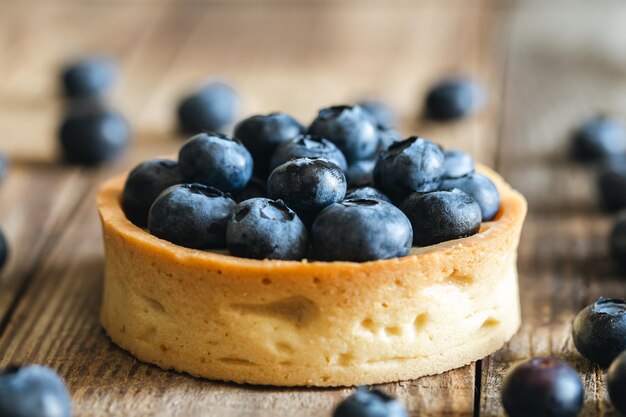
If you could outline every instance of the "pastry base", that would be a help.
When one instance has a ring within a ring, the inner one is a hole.
[[[183,248],[157,238],[127,221],[120,204],[125,175],[108,181],[99,195],[98,206],[102,221],[106,255],[106,266],[101,321],[113,342],[143,361],[200,377],[243,383],[282,386],[346,386],[390,382],[441,373],[471,363],[499,349],[519,329],[520,317],[516,262],[517,245],[526,211],[526,201],[495,173],[484,167],[478,168],[496,183],[502,198],[501,210],[495,221],[483,223],[480,233],[471,237],[413,250],[408,257],[364,263],[250,260],[217,253]]]

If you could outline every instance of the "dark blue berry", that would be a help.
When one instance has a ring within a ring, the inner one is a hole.
[[[626,302],[621,299],[606,299],[602,298],[580,311],[574,319],[572,332],[574,344],[581,355],[603,367],[608,367],[611,363],[622,351],[626,350]]]
[[[613,226],[610,236],[609,243],[610,253],[615,260],[622,265],[626,266],[626,212],[621,212]]]
[[[362,186],[357,188],[353,188],[348,190],[344,199],[346,200],[351,199],[376,199],[385,201],[391,203],[391,200],[379,190],[373,187],[369,186]]]
[[[181,185],[175,185],[167,189],[159,196],[150,209],[148,223],[149,231],[155,236],[181,246],[199,249],[221,248],[225,247],[226,226],[236,207],[236,203],[227,195],[217,189],[200,184],[185,184]]]
[[[481,214],[480,207],[472,197],[458,189],[446,191],[436,191],[428,193],[413,193],[399,206],[409,219],[413,229],[413,243],[417,246],[426,246],[473,235],[479,231],[481,222]]]
[[[178,116],[180,129],[185,133],[195,134],[205,131],[222,131],[233,122],[238,112],[239,106],[239,98],[233,89],[229,85],[219,82],[209,84],[192,94],[184,98],[180,103],[178,109]]]
[[[314,135],[325,138],[336,144],[349,162],[373,157],[378,149],[379,140],[378,131],[371,118],[360,106],[334,106],[320,110],[318,115],[309,128],[309,132]]]
[[[9,168],[9,163],[7,159],[4,155],[0,154],[0,181],[1,183],[6,176],[8,172]]]
[[[410,252],[412,240],[412,231],[410,222],[407,218],[398,208],[387,202],[375,199],[351,199],[330,205],[320,212],[315,219],[311,231],[311,237],[315,258],[325,261],[345,261],[362,262],[379,259],[386,259],[405,256]]]
[[[554,358],[533,358],[518,365],[508,374],[504,381],[502,395],[503,406],[509,417],[573,417],[577,415],[582,407],[584,395],[584,388],[579,376],[574,369],[564,362]]]
[[[253,157],[255,165],[255,172],[265,177],[269,173],[268,170],[269,161],[275,150],[280,144],[297,137],[303,133],[305,129],[296,119],[284,113],[273,113],[266,115],[258,115],[250,117],[242,121],[235,127],[234,136],[242,142],[250,152]]]
[[[217,188],[225,192],[237,191],[245,187],[252,175],[253,169],[253,160],[248,150],[237,140],[222,134],[211,132],[199,134],[188,140],[181,148],[179,154],[179,165],[188,182],[199,183]]]
[[[336,145],[328,140],[316,136],[308,135],[303,135],[287,141],[278,146],[271,159],[270,168],[270,172],[280,165],[292,159],[307,157],[311,158],[320,157],[325,158],[339,166],[340,169],[344,171],[347,169],[347,163],[343,154]]]
[[[402,404],[392,397],[382,391],[376,390],[369,390],[363,387],[359,387],[354,393],[339,404],[334,411],[333,417],[408,417],[408,413]]]
[[[365,100],[358,103],[359,106],[367,113],[368,113],[373,120],[377,128],[382,130],[395,128],[397,124],[397,117],[394,111],[389,106],[382,102],[375,100]]]
[[[473,158],[468,153],[458,150],[450,150],[444,152],[444,163],[445,169],[444,178],[457,178],[474,173],[475,165]]]
[[[177,162],[165,159],[157,159],[144,162],[135,167],[130,173],[126,181],[123,194],[122,203],[124,211],[128,219],[136,225],[140,227],[146,227],[150,208],[158,196],[167,188],[173,185],[185,183],[185,181]]]
[[[386,151],[382,153],[376,164],[374,172],[374,184],[394,201],[399,202],[414,192],[424,192],[436,190],[439,186],[445,169],[444,162],[444,154],[438,146],[428,140],[418,137],[412,137],[403,141],[395,143]]]
[[[626,414],[626,352],[622,352],[613,362],[610,367],[607,374],[608,392],[612,403],[617,410],[622,414]]]
[[[227,227],[226,241],[229,252],[234,256],[257,259],[268,259],[299,260],[305,257],[308,247],[308,234],[305,226],[296,214],[280,200],[276,201],[264,198],[254,198],[243,202],[238,205],[233,216],[230,220]]]
[[[46,367],[35,365],[20,367],[10,367],[0,372],[0,415],[8,417],[71,417],[72,413],[71,399],[63,380],[54,372]]]
[[[345,171],[345,173],[348,183],[352,187],[359,187],[374,183],[374,170],[377,160],[375,159],[371,159],[367,160],[362,160],[351,163]]]
[[[426,113],[429,118],[444,121],[453,120],[463,118],[478,111],[484,105],[484,92],[481,86],[471,80],[464,78],[454,78],[445,80],[434,86],[427,95],[426,102]]]
[[[1,229],[0,230],[0,271],[2,270],[8,258],[9,253],[9,249],[7,241]]]
[[[95,106],[88,106],[83,108],[70,111],[60,128],[59,135],[61,145],[64,155],[69,162],[86,165],[96,165],[113,159],[122,153],[129,143],[131,134],[129,125],[121,114]]]
[[[460,178],[445,179],[441,184],[440,189],[445,190],[456,188],[461,190],[468,194],[477,202],[480,207],[482,215],[482,221],[488,221],[493,220],[499,211],[500,205],[500,195],[498,190],[494,183],[489,178],[482,174],[478,173],[474,173]]]
[[[626,207],[626,158],[623,156],[608,158],[598,178],[599,195],[605,208],[612,211],[619,210]]]
[[[61,78],[65,95],[71,97],[90,97],[101,96],[111,88],[115,81],[119,72],[117,64],[114,60],[108,57],[93,57],[70,63],[63,69]]]
[[[262,198],[267,196],[267,186],[266,182],[258,178],[253,176],[245,187],[234,194],[235,201],[239,203],[246,200],[254,198]]]
[[[582,161],[597,161],[626,152],[626,132],[623,125],[617,120],[603,116],[599,116],[586,121],[582,125],[577,128],[572,137],[572,154],[575,159]]]
[[[268,179],[268,195],[271,199],[282,200],[301,217],[305,224],[309,222],[310,217],[332,203],[340,201],[344,198],[347,188],[345,176],[337,165],[324,158],[298,158],[285,163],[273,170]]]
[[[381,153],[387,150],[394,144],[398,142],[402,141],[402,138],[398,132],[394,130],[390,129],[383,130],[378,130],[379,140],[379,146],[378,153]]]

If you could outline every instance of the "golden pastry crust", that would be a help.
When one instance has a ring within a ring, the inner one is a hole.
[[[114,343],[127,350],[141,360],[201,377],[244,383],[284,386],[344,386],[390,382],[439,373],[471,363],[499,349],[519,329],[520,317],[516,264],[517,246],[527,207],[525,199],[488,168],[479,167],[497,186],[501,194],[501,209],[495,221],[484,223],[478,235],[422,248],[414,248],[408,257],[362,263],[254,260],[180,247],[152,236],[125,218],[120,202],[126,175],[107,181],[98,196],[98,207],[102,222],[106,256],[106,266],[101,321]]]

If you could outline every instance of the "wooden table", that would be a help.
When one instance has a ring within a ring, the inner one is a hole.
[[[518,335],[501,351],[475,364],[437,376],[381,386],[401,399],[413,416],[501,416],[500,391],[502,376],[514,362],[534,355],[553,355],[570,361],[582,375],[586,389],[584,416],[616,415],[607,400],[604,372],[581,358],[571,344],[570,323],[576,312],[600,296],[626,296],[624,276],[607,257],[606,243],[611,217],[597,208],[593,170],[570,163],[565,155],[569,130],[582,119],[597,111],[626,112],[626,6],[621,2],[506,2],[488,1],[344,2],[207,3],[200,1],[0,1],[0,149],[12,159],[12,171],[0,189],[0,221],[11,243],[12,258],[0,281],[0,367],[12,363],[43,363],[61,372],[74,397],[76,416],[276,416],[325,417],[350,389],[278,389],[207,382],[142,364],[110,343],[98,324],[103,264],[101,237],[93,200],[102,180],[150,157],[174,152],[181,142],[174,129],[174,107],[180,94],[207,75],[220,74],[233,82],[243,96],[244,115],[284,109],[308,124],[319,107],[374,95],[399,109],[403,134],[419,133],[450,147],[468,150],[482,162],[494,166],[529,199],[530,211],[518,254],[524,323]],[[132,122],[136,138],[128,154],[115,164],[97,170],[60,165],[56,150],[56,131],[63,105],[57,91],[57,67],[76,53],[106,51],[120,58],[124,76],[110,99]],[[425,90],[440,75],[463,72],[482,80],[489,92],[489,106],[478,116],[456,124],[432,124],[418,118]]]

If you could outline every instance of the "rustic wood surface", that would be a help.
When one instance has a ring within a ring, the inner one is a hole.
[[[570,338],[570,322],[576,312],[599,296],[626,296],[623,276],[607,257],[606,240],[611,217],[598,208],[594,194],[594,171],[569,163],[566,157],[567,132],[581,119],[597,111],[626,112],[625,5],[615,2],[585,3],[501,2],[476,0],[463,2],[333,3],[276,2],[272,3],[148,2],[0,2],[0,148],[12,161],[10,176],[0,186],[0,224],[11,242],[12,257],[0,280],[0,367],[10,363],[43,363],[61,372],[73,394],[76,416],[279,416],[328,417],[334,405],[350,392],[345,389],[280,389],[207,382],[142,364],[110,343],[98,324],[103,262],[101,238],[94,200],[100,182],[146,158],[175,152],[181,141],[174,128],[174,107],[180,95],[206,76],[221,76],[231,81],[243,95],[243,115],[282,109],[308,123],[321,106],[375,96],[389,102],[401,113],[403,134],[419,132],[445,145],[468,150],[481,161],[495,167],[529,199],[530,213],[520,247],[520,268],[524,323],[518,335],[502,350],[481,362],[438,376],[382,386],[404,402],[413,416],[503,416],[499,393],[503,374],[517,361],[535,355],[554,355],[572,362],[583,375],[586,388],[585,416],[616,415],[607,401],[603,372],[576,354]],[[119,59],[124,73],[110,100],[131,120],[136,137],[128,153],[114,164],[96,170],[61,164],[56,147],[56,131],[64,104],[58,93],[57,69],[68,58],[91,51],[108,52]],[[490,103],[482,114],[457,124],[433,124],[418,117],[424,92],[435,79],[450,73],[468,73],[487,85]]]

